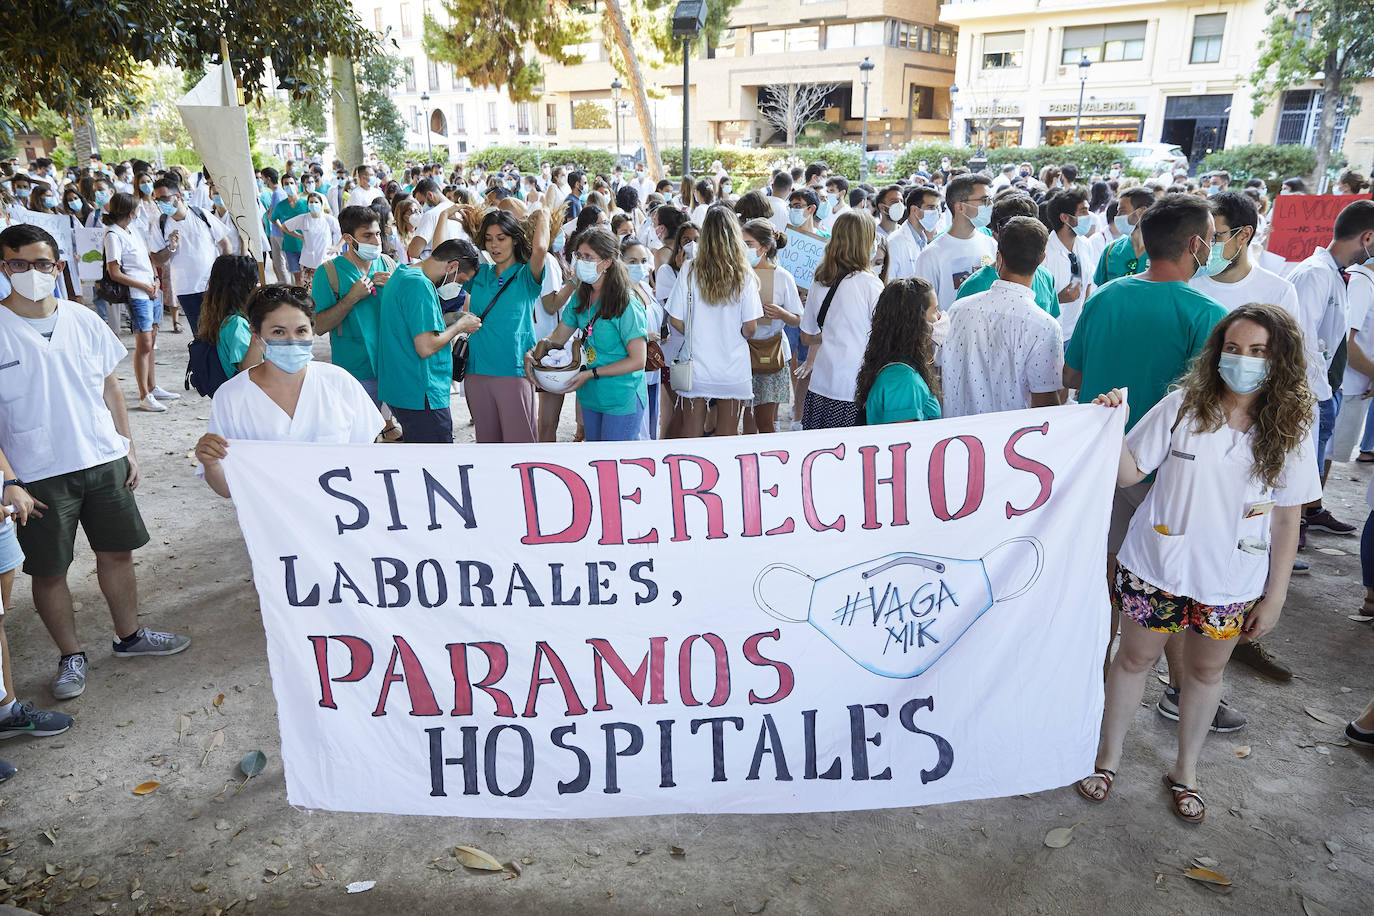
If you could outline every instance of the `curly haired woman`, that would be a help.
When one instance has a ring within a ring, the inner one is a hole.
[[[1235,310],[1215,325],[1204,347],[1177,388],[1150,410],[1126,437],[1120,457],[1118,487],[1131,486],[1156,471],[1157,481],[1132,521],[1120,555],[1113,597],[1122,614],[1120,645],[1107,675],[1105,707],[1094,773],[1076,783],[1078,792],[1092,802],[1106,801],[1120,760],[1124,737],[1141,700],[1147,675],[1172,632],[1184,631],[1176,762],[1164,779],[1175,815],[1194,825],[1203,821],[1206,806],[1196,786],[1196,764],[1222,692],[1222,673],[1239,637],[1255,641],[1274,628],[1284,604],[1297,547],[1300,507],[1321,493],[1310,432],[1313,396],[1306,382],[1301,331],[1287,312],[1273,304],[1249,304]],[[1115,407],[1123,401],[1116,388],[1093,402]]]

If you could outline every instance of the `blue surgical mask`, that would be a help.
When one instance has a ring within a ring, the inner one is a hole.
[[[151,196],[154,188],[152,184],[147,182],[139,184],[138,189],[142,194]]]
[[[382,246],[378,243],[373,244],[355,243],[355,251],[359,258],[369,262],[374,261],[382,256]]]
[[[1135,227],[1130,222],[1129,216],[1117,215],[1114,219],[1114,226],[1118,233],[1122,235],[1130,235],[1133,231]]]
[[[224,203],[222,197],[217,194],[213,196],[212,201],[215,207],[224,207]]]
[[[308,192],[315,190],[316,186],[314,182],[308,181],[303,184],[304,189]]]
[[[1235,393],[1244,395],[1257,391],[1267,377],[1267,359],[1231,353],[1224,353],[1220,356],[1218,371],[1226,385]]]
[[[756,249],[746,247],[746,254],[748,262],[751,267],[757,266],[760,262],[762,258],[761,253]]]
[[[822,200],[816,210],[816,219],[825,219],[831,213],[831,204],[828,198]]]
[[[635,282],[643,282],[648,279],[651,274],[651,266],[647,263],[636,263],[627,266],[630,278]]]
[[[95,202],[97,206],[103,207],[108,203],[111,197],[111,192],[102,190],[95,192]]]
[[[575,264],[575,273],[579,281],[588,284],[594,284],[600,276],[600,272],[595,262],[589,262],[579,258]]]
[[[933,232],[939,224],[942,213],[938,210],[932,210],[930,211],[923,211],[919,221],[920,225],[928,232]]]
[[[566,236],[561,233],[559,233],[554,239],[550,247],[551,251],[558,253],[564,251],[566,244]]]
[[[789,224],[795,227],[801,226],[806,220],[805,208],[792,208],[788,210],[788,218]]]
[[[991,204],[986,204],[979,207],[976,214],[970,219],[975,229],[984,229],[989,225],[993,209]]]
[[[278,340],[269,340],[265,342],[264,358],[283,371],[292,374],[302,371],[313,359],[312,347],[314,341]]]
[[[313,202],[308,205],[310,213],[316,215],[322,214],[323,210],[323,205],[317,202]]]
[[[1084,214],[1077,217],[1076,222],[1072,228],[1075,235],[1080,236],[1086,236],[1092,228],[1092,218],[1091,214]]]
[[[58,201],[56,197],[51,195],[46,195],[44,198],[44,205],[50,209],[55,209],[58,205]]]
[[[1221,191],[1219,186],[1208,184],[1205,190],[1206,195],[1210,197]]]
[[[174,215],[176,211],[176,206],[174,202],[170,201],[155,201],[157,208],[163,215],[170,216]]]
[[[1200,262],[1198,275],[1212,277],[1224,271],[1232,263],[1224,256],[1224,244],[1214,243],[1210,246],[1209,256],[1206,262]]]

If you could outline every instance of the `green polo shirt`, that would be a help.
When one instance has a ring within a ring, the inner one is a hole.
[[[332,362],[347,371],[360,381],[377,378],[377,358],[381,295],[379,290],[357,302],[340,324],[330,331]],[[323,265],[314,274],[311,287],[311,293],[317,313],[322,313],[335,306],[361,276],[362,272],[343,254],[331,259],[338,278],[338,293],[331,287],[327,271]],[[367,266],[367,276],[388,270],[386,260],[379,258]]]
[[[1104,286],[1086,301],[1065,355],[1065,364],[1083,374],[1077,401],[1084,404],[1113,388],[1127,388],[1130,411],[1128,430],[1165,395],[1170,384],[1184,374],[1193,358],[1202,348],[1213,326],[1228,313],[1226,309],[1212,298],[1182,282],[1153,282],[1140,277],[1123,277]]]
[[[595,319],[595,306],[578,312],[579,299],[574,294],[561,313],[561,323],[579,330],[592,325],[584,347],[584,361],[587,368],[602,367],[626,358],[628,354],[628,342],[638,338],[647,338],[647,318],[644,306],[634,296],[618,319]],[[648,405],[647,382],[643,369],[635,372],[586,381],[577,391],[578,400],[584,409],[612,415],[627,415],[635,413],[640,403]]]
[[[1094,273],[1093,281],[1096,286],[1101,287],[1111,280],[1119,277],[1137,275],[1145,271],[1149,263],[1148,254],[1143,252],[1137,258],[1130,236],[1119,237],[1104,250]]]
[[[445,327],[436,288],[418,265],[404,265],[394,271],[383,290],[381,298],[377,359],[379,399],[390,406],[413,410],[445,408],[449,406],[452,375],[452,346],[444,346],[431,356],[422,359],[415,350],[414,337],[426,331],[442,332]]]
[[[1031,282],[1036,304],[1053,317],[1059,318],[1061,313],[1060,305],[1054,287],[1054,277],[1044,266],[1037,266]],[[984,266],[963,281],[956,295],[956,300],[978,293],[987,291],[998,278],[995,265],[989,264]]]
[[[524,356],[536,343],[533,326],[533,310],[541,294],[543,275],[534,278],[527,263],[516,263],[509,265],[499,279],[493,265],[483,263],[468,286],[470,300],[467,310],[480,317],[486,313],[502,284],[515,284],[503,293],[483,319],[482,327],[469,338],[468,374],[504,377],[524,377]]]
[[[289,198],[284,198],[273,207],[271,213],[271,219],[275,222],[285,223],[294,216],[303,215],[309,212],[308,202],[304,194],[298,194],[297,201],[294,207],[290,202]],[[299,252],[303,249],[303,240],[282,232],[282,251]]]
[[[241,312],[235,312],[227,317],[221,325],[217,342],[217,353],[226,376],[231,378],[239,372],[238,364],[242,362],[247,355],[252,339],[252,333],[248,322]]]
[[[900,422],[939,419],[942,409],[923,377],[911,366],[905,363],[891,363],[882,368],[875,379],[864,404],[866,423],[872,425]]]

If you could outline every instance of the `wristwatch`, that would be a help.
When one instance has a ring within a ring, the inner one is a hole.
[[[599,379],[599,373],[597,367],[591,367],[590,369],[593,379]]]
[[[25,485],[23,481],[17,478],[7,479],[3,480],[3,485],[0,485],[0,491],[13,485],[16,486],[24,487]]]

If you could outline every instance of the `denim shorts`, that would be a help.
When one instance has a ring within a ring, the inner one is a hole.
[[[300,271],[301,251],[290,251],[283,249],[283,255],[285,259],[288,272],[295,273]]]
[[[24,554],[19,545],[15,531],[18,524],[11,520],[6,522],[0,522],[0,576],[17,568],[24,562]],[[0,607],[0,614],[4,613],[4,609]],[[0,692],[4,687],[0,685]]]
[[[151,332],[161,321],[163,316],[163,306],[160,299],[154,300],[138,297],[131,297],[127,304],[131,318],[132,330],[136,333]]]
[[[801,333],[799,327],[785,326],[784,333],[790,345],[793,358],[800,363],[805,361],[809,352],[809,346],[806,346],[801,343]]]

